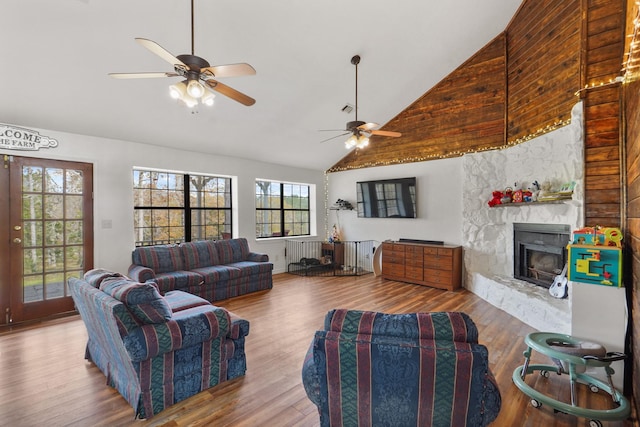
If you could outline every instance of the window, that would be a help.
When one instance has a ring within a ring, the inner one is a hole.
[[[310,235],[310,186],[305,184],[284,183],[271,181],[257,180],[255,189],[256,205],[256,238]]]
[[[138,169],[133,169],[134,208],[134,229],[136,246],[144,246],[158,244],[178,243],[197,240],[231,238],[232,214],[231,178]]]

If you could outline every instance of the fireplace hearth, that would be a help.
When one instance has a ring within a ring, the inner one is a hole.
[[[545,288],[549,288],[557,275],[561,273],[567,261],[567,252],[566,247],[570,238],[570,226],[561,224],[547,224],[513,223],[514,237],[514,278],[522,280]]]

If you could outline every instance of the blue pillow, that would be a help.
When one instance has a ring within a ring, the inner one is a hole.
[[[107,278],[114,278],[123,277],[122,274],[116,272],[112,272],[108,270],[100,268],[96,268],[88,271],[83,276],[85,281],[95,288],[99,288],[102,281]]]
[[[107,278],[101,282],[100,289],[112,297],[122,302],[129,310],[136,319],[145,324],[163,323],[171,319],[172,315],[172,311],[169,305],[164,298],[160,295],[156,286],[151,283],[140,283],[132,281],[126,278]]]

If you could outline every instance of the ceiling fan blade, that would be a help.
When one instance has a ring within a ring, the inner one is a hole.
[[[246,106],[250,106],[256,103],[255,99],[252,98],[234,89],[215,80],[211,79],[204,82],[212,89]]]
[[[391,131],[377,130],[372,130],[368,132],[374,135],[384,136],[391,137],[398,137],[402,136],[402,134],[398,132]]]
[[[322,143],[341,137],[349,134],[352,132],[347,132],[345,133],[331,137],[327,139],[320,141],[320,143]]]
[[[143,38],[136,38],[135,40],[141,45],[150,51],[166,61],[173,65],[179,64],[189,69],[189,67],[180,60],[165,49],[155,42],[151,40]]]
[[[379,126],[379,125],[375,123],[369,122],[370,123],[365,123],[357,127],[359,129],[364,131],[368,131]]]
[[[123,79],[149,78],[175,77],[180,75],[174,72],[137,72],[135,73],[109,73],[108,75],[114,78]]]
[[[220,65],[202,68],[200,73],[210,73],[216,78],[233,77],[238,76],[255,75],[256,71],[250,64],[244,63],[239,63],[235,64]]]

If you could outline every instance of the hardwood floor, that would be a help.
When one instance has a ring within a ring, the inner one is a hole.
[[[14,326],[9,330],[0,328],[0,426],[239,426],[318,426],[319,422],[316,408],[307,398],[301,382],[301,364],[314,332],[321,327],[325,313],[335,307],[391,312],[440,311],[464,311],[472,317],[480,330],[480,341],[489,348],[491,368],[497,379],[502,396],[502,409],[493,426],[588,426],[588,420],[554,412],[549,408],[534,409],[529,403],[529,399],[512,384],[512,371],[523,362],[524,338],[533,329],[465,290],[450,292],[414,285],[384,280],[371,274],[359,277],[303,277],[287,274],[274,275],[274,289],[217,303],[249,320],[251,324],[246,346],[248,369],[246,376],[220,385],[177,404],[149,420],[133,420],[133,410],[118,393],[106,385],[104,375],[92,364],[83,359],[87,332],[80,318],[75,316],[27,326]],[[569,389],[566,375],[531,380],[549,384],[551,393],[567,397]],[[609,396],[585,391],[579,397],[595,409],[610,404]],[[606,426],[633,426],[633,421],[602,423]],[[533,359],[539,363],[549,363],[543,359]]]

